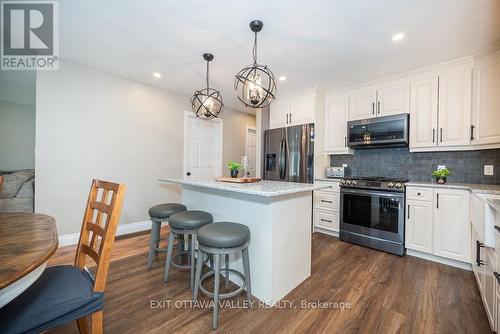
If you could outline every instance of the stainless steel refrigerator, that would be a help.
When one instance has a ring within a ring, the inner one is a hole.
[[[307,183],[313,183],[314,178],[313,174],[314,166],[314,124],[310,124],[269,130],[265,130],[264,141],[265,139],[264,160],[264,179],[268,180]]]

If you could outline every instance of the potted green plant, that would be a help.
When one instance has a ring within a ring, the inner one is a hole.
[[[433,171],[432,176],[435,177],[438,184],[442,184],[446,183],[447,176],[451,175],[451,173],[447,168],[444,168],[440,169]]]
[[[242,165],[239,163],[232,161],[228,163],[228,167],[230,171],[230,174],[232,178],[236,178],[238,175],[240,168],[241,170]]]

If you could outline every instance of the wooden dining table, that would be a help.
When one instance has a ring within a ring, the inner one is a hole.
[[[55,219],[50,216],[44,214],[30,213],[0,213],[0,308],[19,295],[37,280],[43,272],[46,266],[48,260],[55,252],[58,246],[58,240]]]

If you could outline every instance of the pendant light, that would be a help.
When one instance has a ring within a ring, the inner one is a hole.
[[[255,33],[253,52],[253,64],[242,69],[235,77],[234,88],[238,98],[245,106],[255,108],[263,108],[269,106],[275,98],[276,90],[276,86],[274,76],[271,70],[265,65],[261,65],[257,63],[257,33],[261,31],[263,27],[263,23],[259,20],[250,21],[250,29]]]
[[[223,110],[224,105],[223,102],[222,97],[219,91],[209,87],[209,63],[213,60],[214,56],[209,53],[204,53],[203,56],[207,63],[206,72],[206,88],[200,90],[196,90],[194,94],[191,99],[192,109],[193,113],[195,113],[196,117],[211,119],[219,117],[219,116]]]

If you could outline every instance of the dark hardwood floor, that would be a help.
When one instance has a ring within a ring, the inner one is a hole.
[[[472,272],[459,269],[407,256],[400,257],[342,242],[335,238],[317,233],[313,237],[312,275],[284,298],[293,303],[292,307],[266,309],[258,307],[256,300],[253,309],[239,308],[225,308],[221,310],[218,332],[227,333],[460,333],[490,333],[489,326]],[[146,270],[146,254],[148,247],[148,235],[140,235],[117,241],[108,278],[104,314],[105,333],[211,333],[211,309],[178,305],[185,300],[187,304],[192,297],[188,284],[189,272],[173,268],[167,284],[162,281],[164,255],[160,255],[151,271]],[[48,264],[72,263],[75,247],[66,247],[58,250]],[[51,333],[78,333],[76,322],[54,329]],[[329,308],[301,308],[304,302],[332,302]],[[158,308],[159,301],[171,301],[170,307]],[[241,296],[232,300],[235,307],[245,299]],[[350,308],[341,309],[336,303],[350,303]],[[202,300],[209,301],[203,295]]]

